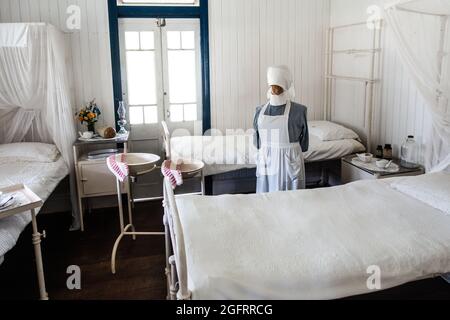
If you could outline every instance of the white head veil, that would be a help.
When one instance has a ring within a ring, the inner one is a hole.
[[[271,99],[271,105],[274,101],[275,105],[286,104],[288,100],[293,100],[295,97],[295,89],[293,81],[293,77],[291,72],[287,66],[273,66],[268,68],[267,77],[269,86],[277,85],[284,89],[284,93],[279,96],[274,96],[270,87],[268,93],[268,98]]]

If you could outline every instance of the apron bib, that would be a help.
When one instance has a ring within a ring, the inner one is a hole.
[[[280,116],[266,116],[265,114],[269,106],[269,102],[263,108],[258,119],[258,129],[261,143],[261,147],[258,154],[257,165],[257,193],[261,193],[305,189],[305,170],[303,153],[299,143],[290,143],[289,130],[288,124],[291,107],[291,102],[288,102],[285,109],[285,113]]]

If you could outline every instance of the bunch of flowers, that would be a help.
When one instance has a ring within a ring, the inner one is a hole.
[[[83,107],[76,115],[81,124],[87,124],[88,128],[89,129],[93,129],[96,122],[98,122],[101,112],[94,99],[86,106]],[[93,130],[88,130],[91,131],[95,131]]]

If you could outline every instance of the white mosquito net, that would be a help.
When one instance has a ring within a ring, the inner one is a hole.
[[[24,141],[52,143],[58,147],[72,173],[73,172],[73,165],[72,146],[76,138],[76,132],[65,63],[65,42],[63,34],[54,27],[46,24],[13,24],[0,24],[0,144],[4,144]],[[74,213],[75,220],[74,229],[78,226],[78,214]],[[74,181],[72,174],[72,187]]]
[[[407,0],[390,2],[385,8],[385,14],[387,22],[395,37],[398,51],[402,60],[420,92],[425,99],[433,120],[432,124],[426,138],[427,142],[425,158],[425,163],[428,171],[450,160],[450,46],[450,0]]]

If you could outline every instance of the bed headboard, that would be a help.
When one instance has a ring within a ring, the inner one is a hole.
[[[381,76],[382,34],[383,21],[375,21],[372,29],[365,21],[358,23],[331,27],[328,32],[327,47],[326,73],[325,80],[326,94],[324,110],[325,120],[332,121],[350,128],[357,132],[370,152],[373,145],[372,141],[374,122],[374,117],[378,102],[379,86]]]

